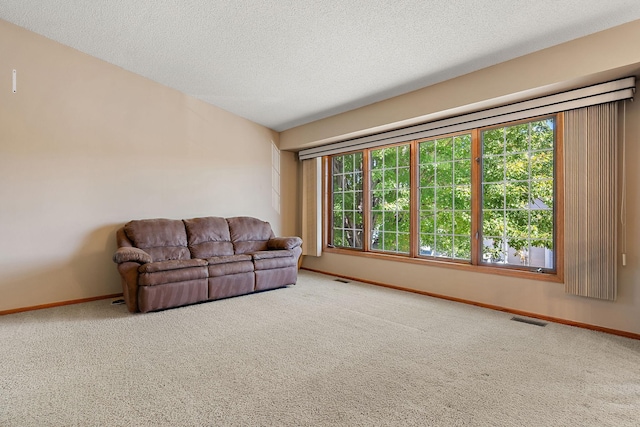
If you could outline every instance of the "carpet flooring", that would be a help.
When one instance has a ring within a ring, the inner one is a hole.
[[[123,305],[110,305],[110,299],[0,317],[0,426],[510,426],[640,426],[640,341],[552,323],[544,327],[511,321],[510,314],[354,282],[343,284],[328,276],[301,270],[297,286],[155,313],[130,315]]]

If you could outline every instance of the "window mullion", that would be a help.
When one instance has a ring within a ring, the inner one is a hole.
[[[369,150],[363,150],[363,227],[363,239],[362,250],[366,252],[370,251],[371,231],[371,205],[370,182],[370,161]]]
[[[480,242],[482,238],[482,234],[480,228],[481,221],[482,183],[481,161],[482,155],[481,148],[480,133],[478,129],[474,129],[471,133],[471,174],[472,178],[471,201],[471,254],[471,265],[478,265],[480,261],[480,255],[482,248]]]
[[[419,208],[418,195],[419,177],[418,173],[419,169],[418,162],[418,145],[417,141],[412,141],[410,144],[410,237],[410,256],[415,257],[420,253],[418,248],[420,243],[419,228]]]

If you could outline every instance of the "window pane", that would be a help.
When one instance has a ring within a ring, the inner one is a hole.
[[[483,186],[483,209],[503,209],[505,206],[505,184],[487,184]]]
[[[507,236],[511,238],[528,238],[530,233],[529,226],[529,210],[516,210],[512,211],[506,211]]]
[[[426,188],[420,188],[420,195],[421,209],[428,209],[430,210],[434,208],[435,202],[435,188],[430,187]]]
[[[398,166],[401,167],[409,167],[410,165],[410,145],[404,145],[398,148]]]
[[[518,182],[516,183],[508,183],[505,188],[506,200],[506,207],[510,209],[516,209],[527,208],[529,205],[529,182]]]
[[[435,164],[431,163],[430,164],[420,165],[420,186],[424,187],[431,186],[435,186]]]
[[[553,202],[554,198],[554,119],[519,124],[480,132],[483,145],[482,170],[482,214],[481,229],[482,233],[483,261],[489,263],[530,267],[553,268],[554,228]]]
[[[482,141],[482,150],[483,156],[500,155],[504,153],[504,129],[494,129],[483,132]]]
[[[525,152],[529,151],[529,123],[525,123],[519,125],[507,127],[505,129],[506,137],[506,152],[508,153]]]
[[[381,191],[372,191],[371,194],[371,209],[374,210],[381,210],[384,202],[383,196],[383,192]]]
[[[339,211],[338,212],[334,212],[333,217],[334,227],[337,228],[343,228],[344,226],[344,221],[343,212]]]
[[[453,237],[446,235],[436,235],[435,255],[436,257],[453,258]]]
[[[550,119],[531,123],[532,130],[531,137],[531,150],[548,149],[553,149],[554,145],[554,120]]]
[[[453,160],[453,138],[449,137],[450,138],[445,138],[436,140],[436,161],[438,162],[449,161]]]
[[[444,162],[436,164],[436,186],[447,186],[453,183],[453,162]]]
[[[471,235],[471,211],[456,211],[454,214],[454,233],[460,235]]]
[[[410,227],[410,151],[410,144],[385,148],[377,150],[371,150],[371,159],[377,163],[374,171],[372,162],[371,178],[372,182],[370,195],[372,207],[376,210],[371,211],[371,249],[382,251],[408,253],[410,245],[407,240]],[[383,188],[382,192],[377,190]]]
[[[462,161],[456,161],[454,164],[454,180],[455,184],[471,184],[471,163],[467,160]]]
[[[471,255],[471,241],[469,237],[464,236],[454,236],[454,252],[453,257],[457,259],[470,259]]]
[[[331,245],[338,247],[362,248],[362,238],[363,222],[361,218],[363,205],[362,180],[362,152],[331,157],[332,183],[332,218],[333,228]]]
[[[383,184],[384,188],[387,189],[393,189],[397,188],[397,171],[394,167],[394,169],[387,169],[385,168],[383,179],[384,179]]]
[[[529,179],[529,159],[527,153],[517,153],[519,154],[507,155],[506,158],[506,176],[507,180],[525,180]]]
[[[453,189],[450,187],[438,187],[436,190],[436,209],[440,210],[444,209],[451,210],[453,209]]]
[[[466,134],[464,135],[459,135],[454,138],[454,159],[471,159],[471,134]]]
[[[434,162],[435,158],[435,141],[426,141],[419,144],[419,164],[426,164]]]
[[[482,219],[483,227],[483,233],[484,237],[499,237],[504,235],[505,231],[504,222],[503,211],[484,210]]]
[[[376,170],[381,169],[384,167],[383,163],[383,151],[381,150],[370,151],[370,168],[372,171]]]
[[[395,147],[391,148],[383,149],[384,167],[386,169],[395,169],[397,166],[397,157],[398,155],[397,151],[397,147]]]
[[[436,213],[436,224],[437,230],[436,228],[437,233],[453,233],[453,215],[451,211],[440,211]]]
[[[410,249],[410,242],[409,233],[400,233],[398,237],[398,251],[402,253],[409,253]]]
[[[435,232],[435,214],[431,211],[422,211],[420,217],[420,231],[423,233],[427,233],[431,234]]]
[[[456,186],[454,194],[454,210],[471,210],[471,186]]]
[[[531,157],[532,179],[541,179],[549,177],[549,170],[553,170],[553,151],[540,151],[532,153]]]
[[[504,156],[488,156],[483,158],[483,175],[482,180],[486,183],[497,182],[501,182],[505,180],[504,171],[504,164],[505,160]]]
[[[434,256],[435,240],[435,236],[432,234],[420,234],[420,241],[419,254],[423,256]]]
[[[471,198],[471,134],[467,134],[421,142],[419,146],[419,152],[421,156],[419,169],[420,183],[419,193],[420,197],[420,213],[419,224],[421,235],[419,254],[423,256],[428,256],[465,259],[470,261],[470,250],[462,249],[458,253],[454,253],[454,232],[463,234],[460,241],[470,240],[471,233],[470,220]],[[455,225],[459,221],[459,230],[455,231]],[[435,148],[435,156],[431,155]]]
[[[538,181],[532,182],[531,187],[531,201],[533,205],[532,209],[553,209],[553,201],[554,193],[553,180],[549,179],[548,180]]]

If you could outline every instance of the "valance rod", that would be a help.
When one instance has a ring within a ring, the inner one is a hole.
[[[450,133],[463,131],[522,119],[565,111],[603,103],[632,98],[635,91],[635,77],[626,78],[582,88],[493,108],[449,118],[361,137],[299,151],[300,160],[336,154],[416,139],[425,138]]]

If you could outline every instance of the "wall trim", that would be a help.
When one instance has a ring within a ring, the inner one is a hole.
[[[393,285],[373,281],[344,275],[327,272],[306,267],[301,269],[313,272],[351,280],[382,287],[408,292],[451,301],[509,313],[517,315],[529,317],[547,321],[610,334],[637,340],[640,340],[640,334],[608,328],[570,320],[549,316],[483,303],[419,290]]]
[[[112,294],[94,297],[72,300],[58,302],[52,303],[33,306],[24,307],[13,309],[0,311],[0,316],[5,315],[13,314],[23,312],[57,307],[76,304],[106,299],[121,297],[124,295],[120,293],[118,294]]]

